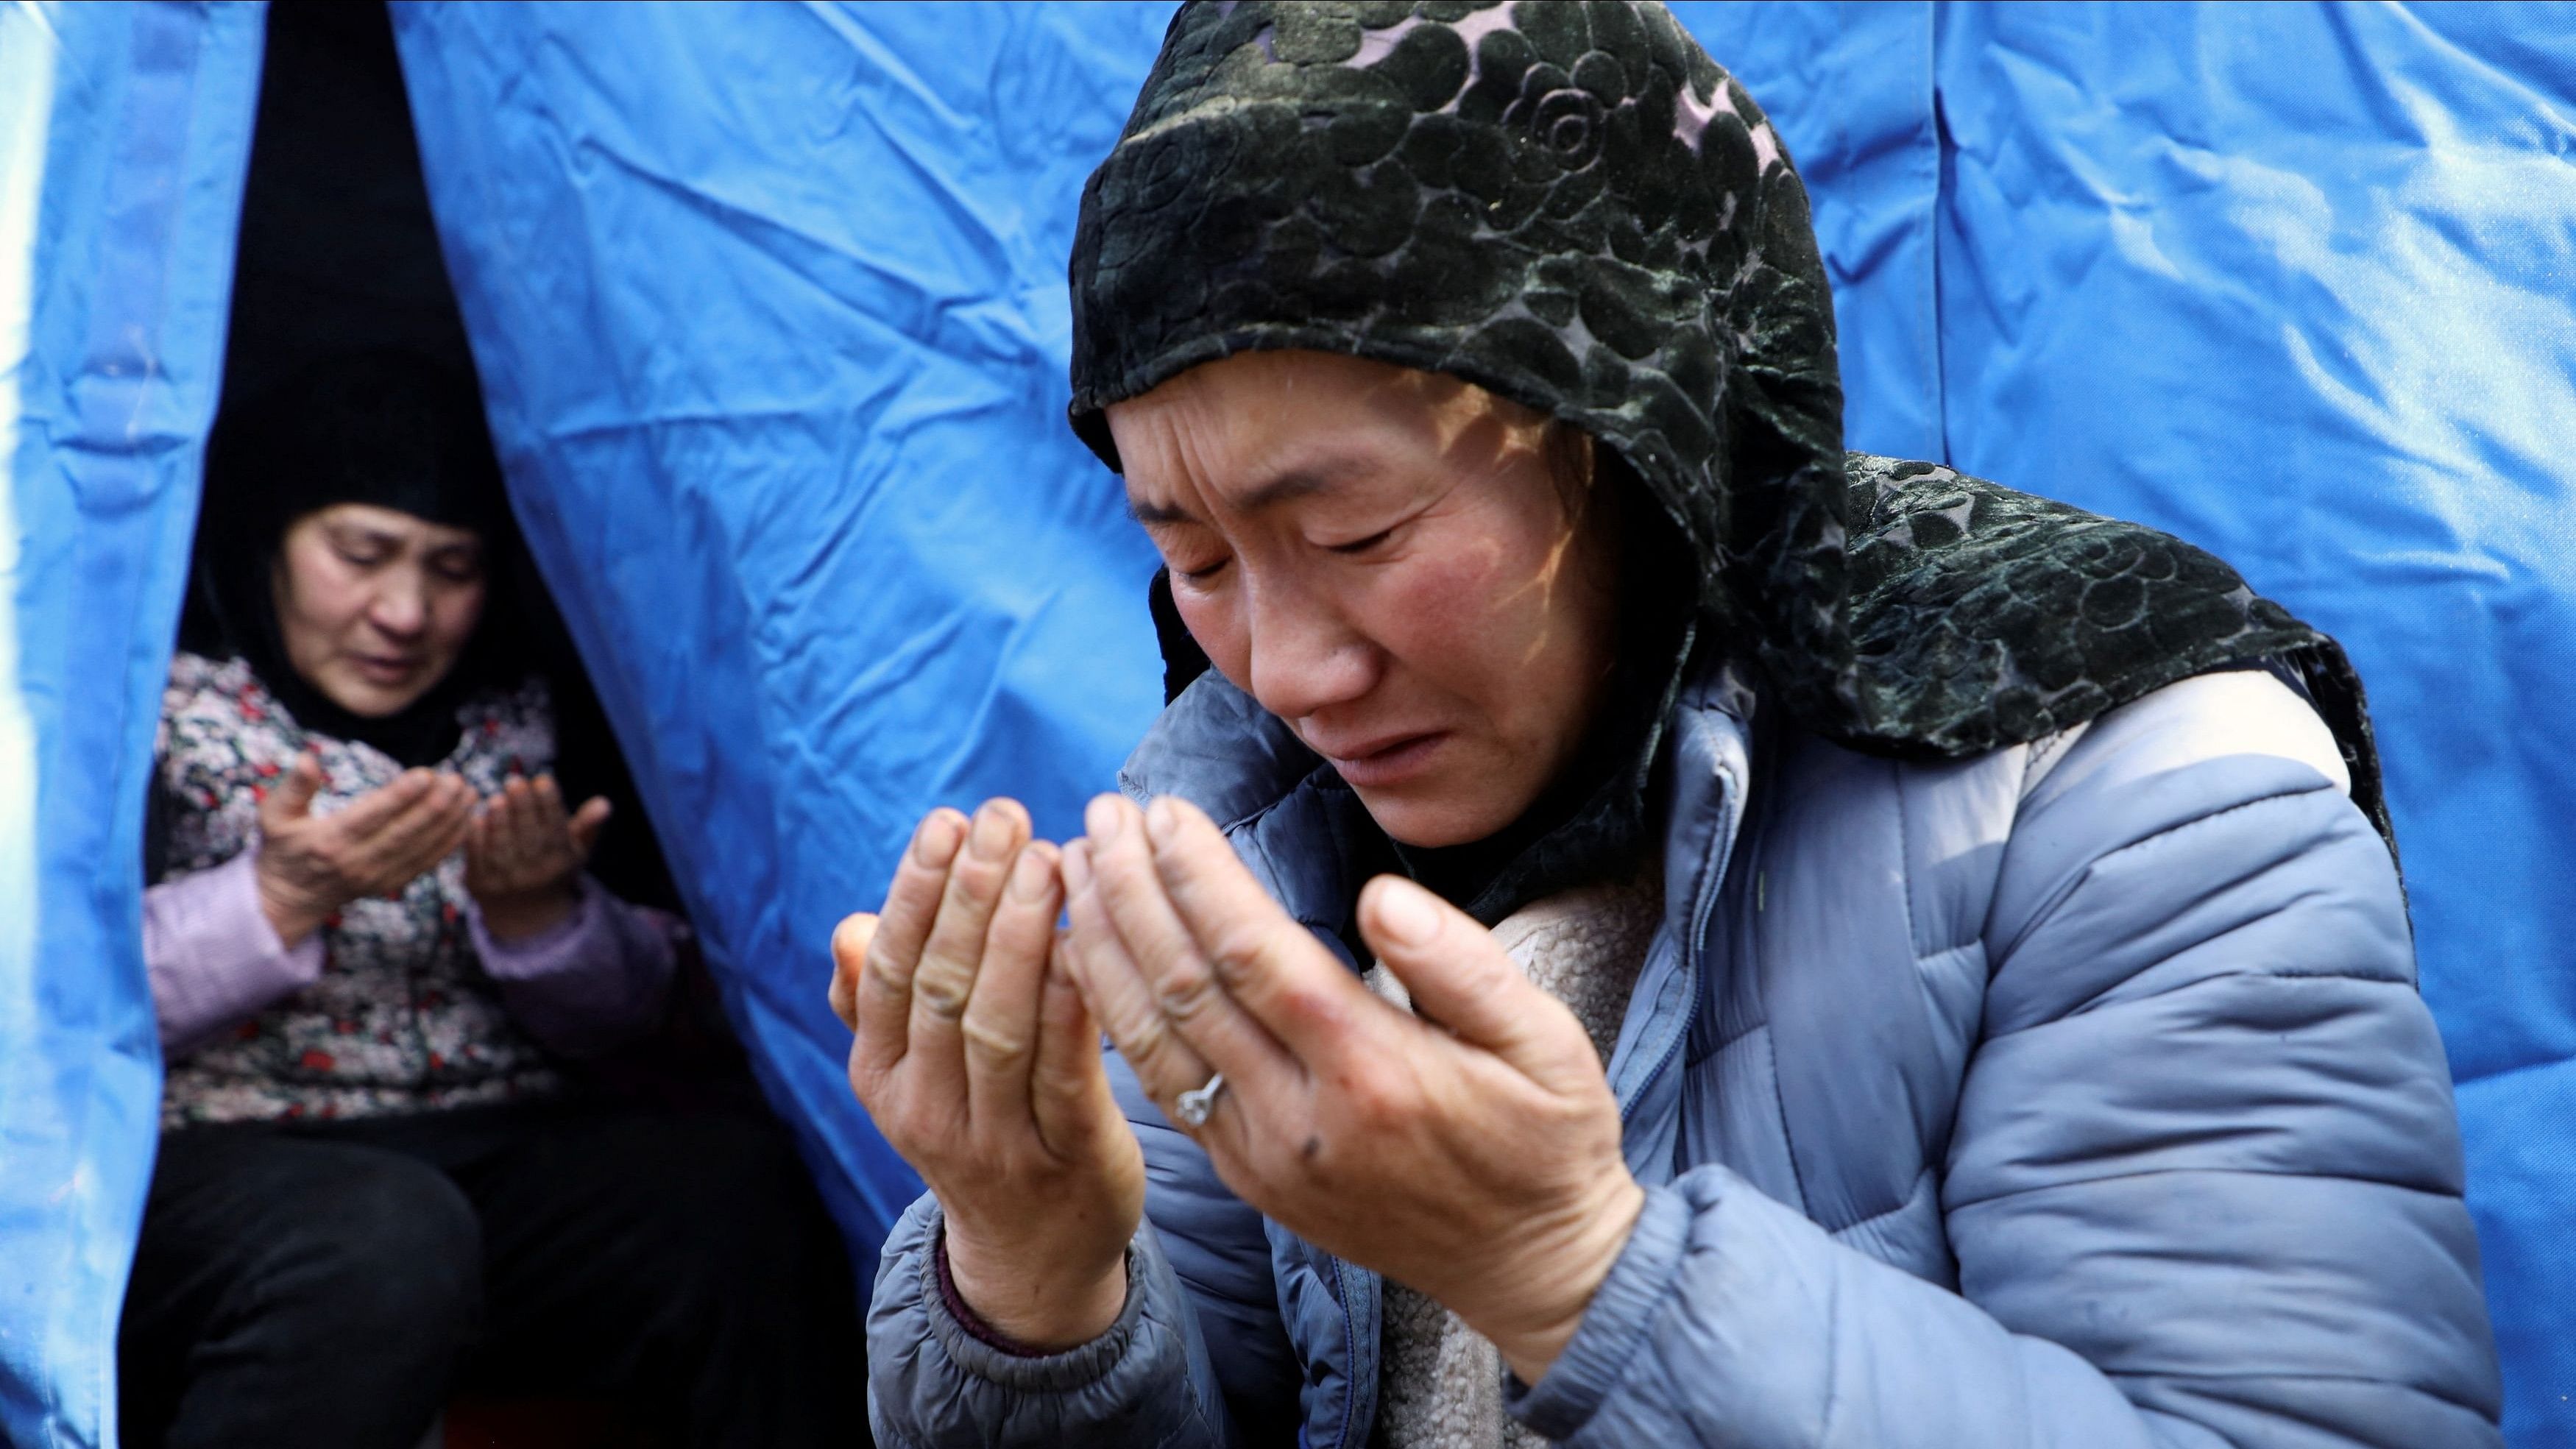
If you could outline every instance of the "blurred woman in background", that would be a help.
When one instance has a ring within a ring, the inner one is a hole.
[[[613,897],[583,870],[610,806],[562,798],[548,686],[521,662],[504,554],[514,536],[472,379],[408,353],[377,352],[329,360],[225,413],[210,449],[196,579],[157,742],[144,948],[168,1064],[160,1148],[124,1319],[120,1351],[127,1443],[411,1448],[461,1376],[491,1390],[606,1395],[660,1411],[695,1445],[845,1442],[858,1346],[842,1251],[782,1135],[725,1115],[650,1114],[586,1096],[564,1065],[636,1042],[658,1028],[673,990],[675,920]]]

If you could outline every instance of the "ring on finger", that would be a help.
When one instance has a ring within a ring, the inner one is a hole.
[[[1181,1092],[1175,1099],[1174,1114],[1182,1123],[1193,1128],[1204,1126],[1213,1112],[1217,1097],[1225,1087],[1225,1078],[1221,1071],[1212,1074],[1202,1087]]]

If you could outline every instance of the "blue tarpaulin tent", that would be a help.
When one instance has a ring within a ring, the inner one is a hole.
[[[821,989],[829,924],[876,899],[910,822],[929,805],[1017,792],[1054,833],[1110,775],[1160,698],[1142,587],[1151,563],[1109,480],[1063,430],[1067,241],[1080,180],[1115,135],[1166,19],[1164,6],[396,6],[395,26],[432,204],[522,522],[611,717],[759,1073],[862,1252],[914,1187],[850,1102]],[[2452,1054],[2518,1449],[2576,1445],[2576,1260],[2564,1248],[2576,1175],[2576,777],[2560,725],[2576,687],[2576,25],[2548,7],[1795,5],[1676,8],[1773,113],[1808,174],[1838,298],[1853,445],[1932,459],[2183,533],[2346,641],[2374,692],[2430,998]],[[0,1435],[22,1446],[112,1444],[114,1321],[152,1152],[159,1062],[137,939],[141,798],[214,408],[263,43],[258,5],[19,3],[0,9]]]

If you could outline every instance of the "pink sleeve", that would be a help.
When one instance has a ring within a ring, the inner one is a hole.
[[[145,890],[143,920],[144,954],[165,1054],[180,1055],[319,979],[325,958],[320,931],[289,949],[279,938],[260,906],[256,875],[256,843],[224,864],[171,879]]]
[[[661,1020],[676,966],[672,935],[678,924],[661,913],[620,901],[585,874],[577,882],[579,897],[573,913],[560,926],[510,943],[491,938],[478,910],[468,910],[471,939],[511,1014],[539,1043],[574,1058],[598,1055],[649,1033]]]

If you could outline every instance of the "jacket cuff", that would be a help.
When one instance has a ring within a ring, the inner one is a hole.
[[[1669,1186],[1648,1188],[1645,1203],[1625,1247],[1593,1297],[1572,1339],[1536,1386],[1525,1385],[1514,1375],[1506,1375],[1504,1407],[1533,1431],[1550,1440],[1568,1440],[1584,1427],[1641,1352],[1645,1333],[1676,1288],[1693,1213],[1683,1195]]]
[[[977,1340],[1013,1357],[1026,1358],[1044,1357],[1047,1351],[1019,1342],[983,1320],[956,1288],[946,1251],[944,1229],[933,1240],[931,1256],[936,1268],[936,1285],[940,1302],[961,1329]]]
[[[489,974],[498,980],[527,981],[581,971],[598,954],[596,938],[600,935],[600,887],[585,871],[575,876],[575,902],[561,921],[529,936],[503,943],[491,935],[479,905],[468,892],[463,907],[470,940]]]
[[[933,1206],[928,1226],[933,1251],[922,1254],[921,1289],[932,1332],[952,1362],[966,1373],[1018,1392],[1059,1394],[1082,1389],[1103,1380],[1126,1355],[1144,1319],[1146,1294],[1140,1281],[1140,1245],[1131,1241],[1126,1257],[1127,1293],[1118,1318],[1098,1337],[1059,1353],[1037,1353],[1015,1344],[977,1319],[963,1322],[956,1310],[964,1307],[947,1278],[943,1215]]]
[[[182,1054],[319,980],[325,964],[324,932],[317,929],[291,948],[280,940],[261,906],[256,874],[259,846],[256,841],[225,863],[150,887],[144,893],[143,942],[148,976],[165,1053]]]

